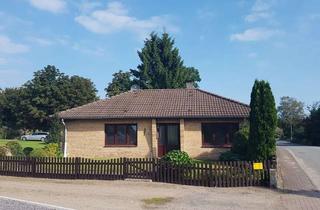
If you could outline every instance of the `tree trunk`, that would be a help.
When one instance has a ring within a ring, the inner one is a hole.
[[[293,125],[291,123],[290,132],[290,139],[292,142],[293,136]]]

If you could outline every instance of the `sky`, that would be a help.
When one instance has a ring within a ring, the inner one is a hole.
[[[270,82],[277,104],[281,96],[289,96],[294,97],[308,105],[320,100],[320,0],[314,0],[206,0],[152,0],[93,1],[85,0],[11,0],[0,2],[0,88],[19,86],[32,78],[34,72],[48,65],[54,65],[68,75],[79,75],[91,79],[98,90],[98,95],[103,99],[105,94],[104,89],[111,80],[114,72],[135,68],[139,63],[137,51],[143,47],[144,41],[152,31],[159,33],[166,31],[173,37],[186,66],[198,68],[201,77],[200,88],[227,97],[246,103],[250,103],[250,92],[255,79],[262,79]]]

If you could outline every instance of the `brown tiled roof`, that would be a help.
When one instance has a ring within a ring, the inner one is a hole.
[[[147,90],[139,90],[126,92],[108,99],[101,100],[78,107],[64,111],[59,113],[59,117],[65,119],[97,119],[120,118],[202,118],[245,118],[249,116],[250,109],[248,105],[211,93],[198,89],[149,89]]]

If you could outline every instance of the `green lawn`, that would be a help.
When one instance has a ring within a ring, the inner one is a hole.
[[[5,146],[6,143],[10,141],[18,141],[23,148],[28,147],[32,147],[34,149],[38,148],[42,148],[47,144],[40,141],[28,141],[16,140],[0,139],[0,146]]]

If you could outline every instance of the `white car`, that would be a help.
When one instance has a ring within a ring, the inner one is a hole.
[[[46,140],[49,133],[45,132],[36,132],[30,135],[25,135],[21,136],[21,140],[25,140],[23,141],[30,140],[39,140],[44,141]]]

